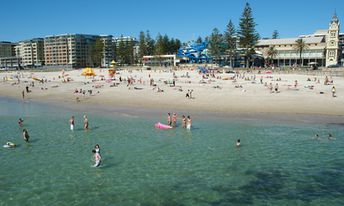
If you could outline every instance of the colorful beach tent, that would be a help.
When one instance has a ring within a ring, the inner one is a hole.
[[[87,68],[83,69],[83,70],[81,75],[86,76],[96,76],[96,75],[93,69],[91,68]]]

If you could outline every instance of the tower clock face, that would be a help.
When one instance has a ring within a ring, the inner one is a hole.
[[[331,46],[334,46],[335,44],[334,40],[333,42],[332,40],[330,43]]]

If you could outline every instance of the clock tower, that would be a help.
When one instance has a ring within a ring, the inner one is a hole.
[[[326,66],[334,65],[338,64],[339,50],[339,37],[340,23],[336,14],[335,12],[334,14],[331,21],[329,25],[329,29],[326,38]]]

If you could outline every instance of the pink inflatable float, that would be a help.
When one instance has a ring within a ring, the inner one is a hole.
[[[159,122],[155,124],[155,128],[160,129],[164,129],[162,130],[168,129],[172,129],[172,127],[168,125],[163,124]]]

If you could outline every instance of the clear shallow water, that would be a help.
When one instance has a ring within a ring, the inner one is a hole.
[[[340,125],[287,123],[275,121],[226,119],[194,119],[195,127],[191,132],[178,128],[174,130],[162,131],[153,128],[153,123],[166,119],[163,114],[159,117],[135,116],[121,113],[105,114],[94,111],[88,113],[91,131],[86,132],[82,130],[82,112],[74,112],[70,109],[34,103],[24,103],[6,99],[0,99],[0,144],[10,141],[17,143],[18,147],[14,149],[0,148],[0,205],[293,205],[344,205],[344,157],[342,153],[344,144],[344,127]],[[92,168],[91,151],[96,143],[100,144],[103,161],[101,168]],[[31,139],[30,144],[23,141],[17,121],[20,116],[24,118],[24,128],[28,129]],[[73,133],[69,129],[68,120],[71,115],[76,115],[76,129]],[[237,138],[241,139],[242,147],[236,148],[234,144]],[[330,131],[336,139],[332,141],[327,141],[327,135]],[[315,133],[320,133],[321,140],[312,139]]]

